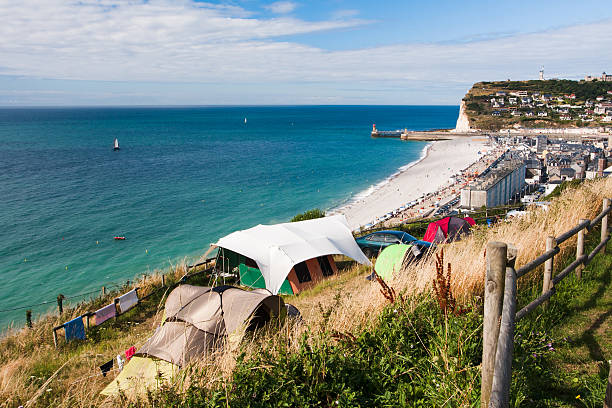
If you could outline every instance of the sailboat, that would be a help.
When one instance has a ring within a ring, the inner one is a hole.
[[[118,140],[116,137],[114,140],[114,145],[113,150],[115,151],[120,150],[119,143],[118,144]]]
[[[247,119],[246,116],[244,119],[244,123],[247,124]]]

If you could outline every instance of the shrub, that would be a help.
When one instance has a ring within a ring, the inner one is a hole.
[[[325,212],[318,208],[316,208],[307,211],[303,213],[298,214],[291,219],[291,222],[295,222],[313,219],[325,217]]]

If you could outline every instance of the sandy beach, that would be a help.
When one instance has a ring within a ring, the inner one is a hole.
[[[351,228],[355,229],[379,221],[386,214],[396,211],[410,202],[432,193],[449,188],[458,183],[454,176],[458,175],[469,166],[483,158],[488,150],[485,139],[481,137],[458,136],[448,140],[436,141],[430,144],[425,158],[403,171],[370,194],[357,201],[351,203],[334,211],[345,214]],[[460,193],[458,188],[455,195]]]

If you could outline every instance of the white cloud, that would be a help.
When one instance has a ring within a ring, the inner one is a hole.
[[[295,2],[289,1],[278,1],[265,6],[265,8],[276,14],[286,14],[290,13],[296,9],[297,5]]]
[[[473,81],[535,78],[541,64],[565,77],[601,72],[612,65],[612,25],[610,21],[560,28],[544,32],[509,36],[469,42],[437,44],[404,44],[363,49],[333,51],[276,39],[286,36],[352,27],[368,23],[362,20],[348,19],[310,22],[288,17],[265,19],[253,18],[248,10],[237,7],[224,7],[182,0],[121,1],[104,0],[93,2],[68,3],[62,0],[24,1],[0,0],[0,64],[4,75],[60,79],[114,81],[139,81],[177,83],[227,84],[227,88],[243,83],[255,83],[274,88],[279,95],[272,103],[282,103],[283,91],[289,104],[296,95],[286,96],[298,89],[305,97],[324,100],[341,95],[362,100],[365,92],[377,101],[402,102],[398,98],[405,97],[405,103],[419,103],[415,96],[434,95],[428,102],[442,103],[455,101]],[[387,90],[383,92],[366,91],[378,88]],[[449,90],[445,100],[442,88]],[[212,94],[213,99],[202,103],[216,103]],[[225,92],[222,87],[215,92]]]

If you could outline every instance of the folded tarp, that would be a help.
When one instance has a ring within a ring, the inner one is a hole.
[[[124,313],[133,307],[138,304],[138,298],[137,293],[135,288],[129,292],[123,295],[118,298],[119,308],[121,314]]]
[[[337,254],[343,254],[363,264],[371,265],[370,261],[363,253],[355,241],[344,215],[337,215],[299,222],[271,225],[261,225],[245,230],[237,231],[222,238],[217,242],[216,246],[230,250],[252,259],[256,262],[263,276],[267,289],[273,294],[277,294],[294,265],[307,260],[321,256]]]
[[[95,320],[95,325],[99,325],[105,321],[112,318],[116,316],[116,308],[115,303],[111,303],[111,304],[101,308],[94,312]]]
[[[70,321],[63,324],[63,328],[64,326],[65,336],[66,342],[70,342],[68,341],[75,339],[85,340],[85,330],[83,322],[82,315]]]

